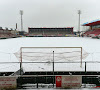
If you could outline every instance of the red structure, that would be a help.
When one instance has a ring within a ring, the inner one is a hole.
[[[100,20],[95,20],[97,21],[93,21],[89,23],[84,23],[83,26],[90,26],[89,30],[87,30],[84,34],[85,36],[96,37],[100,36]]]
[[[83,26],[93,26],[100,25],[100,20],[98,21],[88,23],[84,23]]]

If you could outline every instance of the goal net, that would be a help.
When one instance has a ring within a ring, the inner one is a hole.
[[[52,61],[57,62],[71,62],[80,61],[82,64],[82,60],[86,58],[88,55],[88,54],[84,49],[83,51],[82,47],[21,47],[21,48],[18,52],[14,53],[16,57],[17,57],[19,61],[28,62],[26,61],[30,62],[28,61],[37,62],[46,62],[50,63],[48,62],[54,62]]]

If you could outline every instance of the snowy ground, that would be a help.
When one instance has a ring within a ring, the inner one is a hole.
[[[100,62],[100,39],[95,39],[83,37],[84,38],[80,37],[22,37],[24,38],[20,38],[4,39],[0,40],[0,62],[19,62],[19,61],[14,54],[14,53],[19,51],[20,49],[20,47],[82,47],[85,51],[89,53],[88,57],[84,60],[83,61],[89,62],[91,61],[96,63],[93,63],[87,63],[87,70],[90,71],[98,71],[100,70],[99,65],[100,67],[100,63],[98,63],[96,62]],[[68,64],[70,63],[65,63],[63,64],[55,64],[55,70],[58,71],[62,70],[65,71],[84,71],[84,63],[82,64],[82,68],[80,68],[80,63],[76,63]],[[37,71],[37,70],[40,71],[51,71],[52,69],[52,63],[51,65],[45,64],[46,65],[42,64],[37,63],[39,64],[34,63],[36,64],[23,64],[24,70],[27,71],[34,71],[32,70]],[[0,72],[5,71],[17,71],[19,68],[19,63],[15,63],[11,64],[0,63]],[[66,69],[63,68],[68,68]]]

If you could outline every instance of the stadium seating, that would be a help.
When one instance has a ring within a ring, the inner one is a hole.
[[[95,29],[93,30],[89,30],[84,33],[84,36],[95,37],[100,34],[100,29]]]
[[[0,32],[0,39],[7,38],[13,38],[18,36],[14,34],[1,34]]]
[[[46,31],[45,29],[44,34],[46,36],[57,36],[58,34],[58,32],[56,31]]]
[[[52,36],[50,37],[55,36],[53,37],[59,36],[57,37],[61,36],[65,36],[67,34],[73,34],[73,28],[71,27],[72,28],[68,27],[70,28],[28,28],[29,31],[27,36]]]

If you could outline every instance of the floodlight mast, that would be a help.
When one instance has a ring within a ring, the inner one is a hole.
[[[20,10],[21,20],[21,31],[23,31],[23,21],[22,17],[23,13],[23,10]]]
[[[81,10],[78,10],[79,17],[79,21],[77,22],[79,23],[78,26],[79,38],[80,36],[80,18]]]

